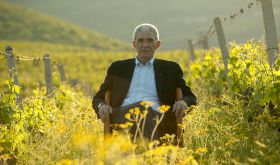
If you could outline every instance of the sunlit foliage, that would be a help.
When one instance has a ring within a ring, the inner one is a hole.
[[[53,62],[60,62],[64,64],[68,80],[78,78],[80,83],[71,86],[71,81],[64,83],[60,82],[56,66],[53,64],[53,70],[55,90],[52,97],[45,97],[43,69],[43,63],[34,64],[29,61],[20,61],[17,65],[18,75],[20,82],[20,87],[14,86],[8,77],[5,59],[0,59],[1,64],[0,123],[0,163],[15,162],[21,164],[169,164],[274,164],[280,163],[279,102],[280,85],[279,64],[279,58],[273,68],[268,67],[264,44],[258,42],[251,42],[241,45],[231,42],[230,47],[229,73],[226,75],[219,50],[214,48],[208,51],[198,50],[196,61],[190,61],[188,54],[184,51],[160,52],[155,56],[166,59],[176,61],[180,64],[185,74],[185,78],[198,98],[198,105],[194,107],[192,112],[186,115],[181,126],[184,130],[184,148],[173,145],[174,135],[166,135],[161,138],[162,142],[133,141],[127,134],[128,131],[114,132],[112,137],[104,139],[102,122],[98,120],[91,106],[91,95],[97,91],[106,74],[106,70],[112,61],[134,57],[134,52],[103,52],[75,47],[41,43],[18,42],[10,43],[14,48],[15,54],[41,56],[46,52],[50,52]],[[23,94],[23,110],[19,109],[15,101],[15,91]],[[138,116],[144,117],[146,113],[141,113],[134,109],[124,117],[133,120]],[[125,129],[130,128],[130,123],[119,126]],[[91,90],[86,90],[85,84],[90,83]],[[162,106],[162,114],[170,108]],[[9,42],[3,42],[0,46],[4,47]],[[147,106],[152,103],[142,103]]]

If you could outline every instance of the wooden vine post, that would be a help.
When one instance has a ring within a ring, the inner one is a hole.
[[[270,66],[271,68],[276,60],[276,58],[279,53],[279,49],[278,45],[277,34],[276,29],[274,16],[272,2],[271,0],[261,0],[261,3],[263,15],[263,19],[265,32],[266,42],[267,47],[268,59]]]
[[[206,35],[205,37],[202,41],[202,46],[204,50],[208,50],[209,49],[208,38]]]
[[[193,46],[192,40],[188,40],[189,49],[191,57],[191,60],[194,61],[195,59],[195,54]]]
[[[46,95],[50,95],[53,91],[52,76],[51,63],[51,59],[49,54],[45,54],[44,57],[45,73],[46,90]]]
[[[227,74],[228,72],[228,67],[229,53],[227,48],[226,41],[224,33],[222,26],[221,21],[219,17],[215,17],[214,20],[214,24],[218,40],[220,48],[222,53],[223,61],[226,72]]]
[[[19,87],[19,82],[17,74],[15,62],[15,58],[13,52],[13,50],[11,46],[7,46],[5,49],[5,54],[7,58],[8,71],[9,73],[10,79],[14,80],[12,85],[14,85],[18,87]],[[22,99],[18,91],[15,91],[17,98],[16,96],[16,101],[19,108],[23,110]]]
[[[60,75],[61,82],[65,82],[66,80],[66,78],[64,69],[64,65],[63,64],[59,64],[58,67]]]

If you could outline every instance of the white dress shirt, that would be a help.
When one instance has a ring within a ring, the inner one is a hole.
[[[154,62],[154,58],[153,58],[144,64],[142,63],[136,58],[135,61],[136,64],[130,86],[128,92],[127,96],[125,98],[123,104],[122,102],[122,106],[124,106],[140,101],[149,101],[155,103],[152,107],[154,110],[159,111],[158,108],[160,104],[159,103],[156,87],[155,76],[153,62]]]

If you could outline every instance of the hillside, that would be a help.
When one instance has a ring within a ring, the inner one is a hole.
[[[9,2],[28,7],[63,19],[88,28],[94,29],[111,37],[120,39],[126,42],[130,41],[134,27],[140,23],[147,22],[155,24],[159,29],[162,42],[161,50],[183,48],[185,48],[188,39],[197,40],[202,33],[205,33],[213,22],[213,18],[217,16],[224,17],[228,17],[242,8],[246,11],[243,16],[232,22],[228,22],[223,25],[227,41],[231,41],[244,42],[253,38],[260,39],[263,35],[264,30],[262,17],[261,6],[254,5],[250,10],[247,10],[248,3],[255,0],[215,0],[215,2],[212,0],[178,0],[174,1],[166,0],[155,1],[147,0],[138,1],[132,0],[109,1],[103,0],[85,0],[81,1],[73,0],[21,0],[9,0]],[[280,0],[272,0],[273,4],[276,24],[278,32],[278,37],[280,38]],[[210,38],[210,46],[217,45],[217,38],[214,36]]]
[[[101,50],[125,50],[129,49],[129,45],[124,44],[120,41],[112,39],[94,31],[89,29],[83,28],[78,26],[61,20],[54,17],[48,16],[22,7],[9,4],[3,1],[0,1],[0,40],[18,40],[37,41],[41,41],[53,43],[90,47]]]

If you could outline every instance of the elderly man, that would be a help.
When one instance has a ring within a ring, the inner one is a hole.
[[[190,106],[196,104],[196,98],[184,80],[182,71],[179,65],[174,62],[154,58],[155,51],[159,49],[161,43],[159,39],[159,34],[157,29],[154,25],[148,24],[141,24],[134,29],[132,44],[137,53],[136,58],[117,61],[112,63],[107,72],[107,75],[99,90],[94,97],[92,102],[93,108],[99,117],[103,119],[105,113],[109,112],[111,115],[111,123],[116,124],[124,123],[126,120],[124,116],[132,108],[139,107],[141,110],[146,109],[139,103],[142,101],[147,101],[152,102],[155,104],[149,108],[144,128],[144,136],[150,140],[154,128],[156,124],[154,118],[160,118],[161,114],[158,108],[161,105],[168,105],[173,109],[166,112],[163,119],[158,127],[153,139],[157,139],[166,134],[176,134],[176,117],[183,117],[184,111]],[[181,100],[176,100],[175,95],[177,87],[181,89],[183,96]],[[111,101],[110,105],[106,104],[105,99],[105,95],[106,91],[111,91]],[[135,127],[129,132],[135,133]]]

